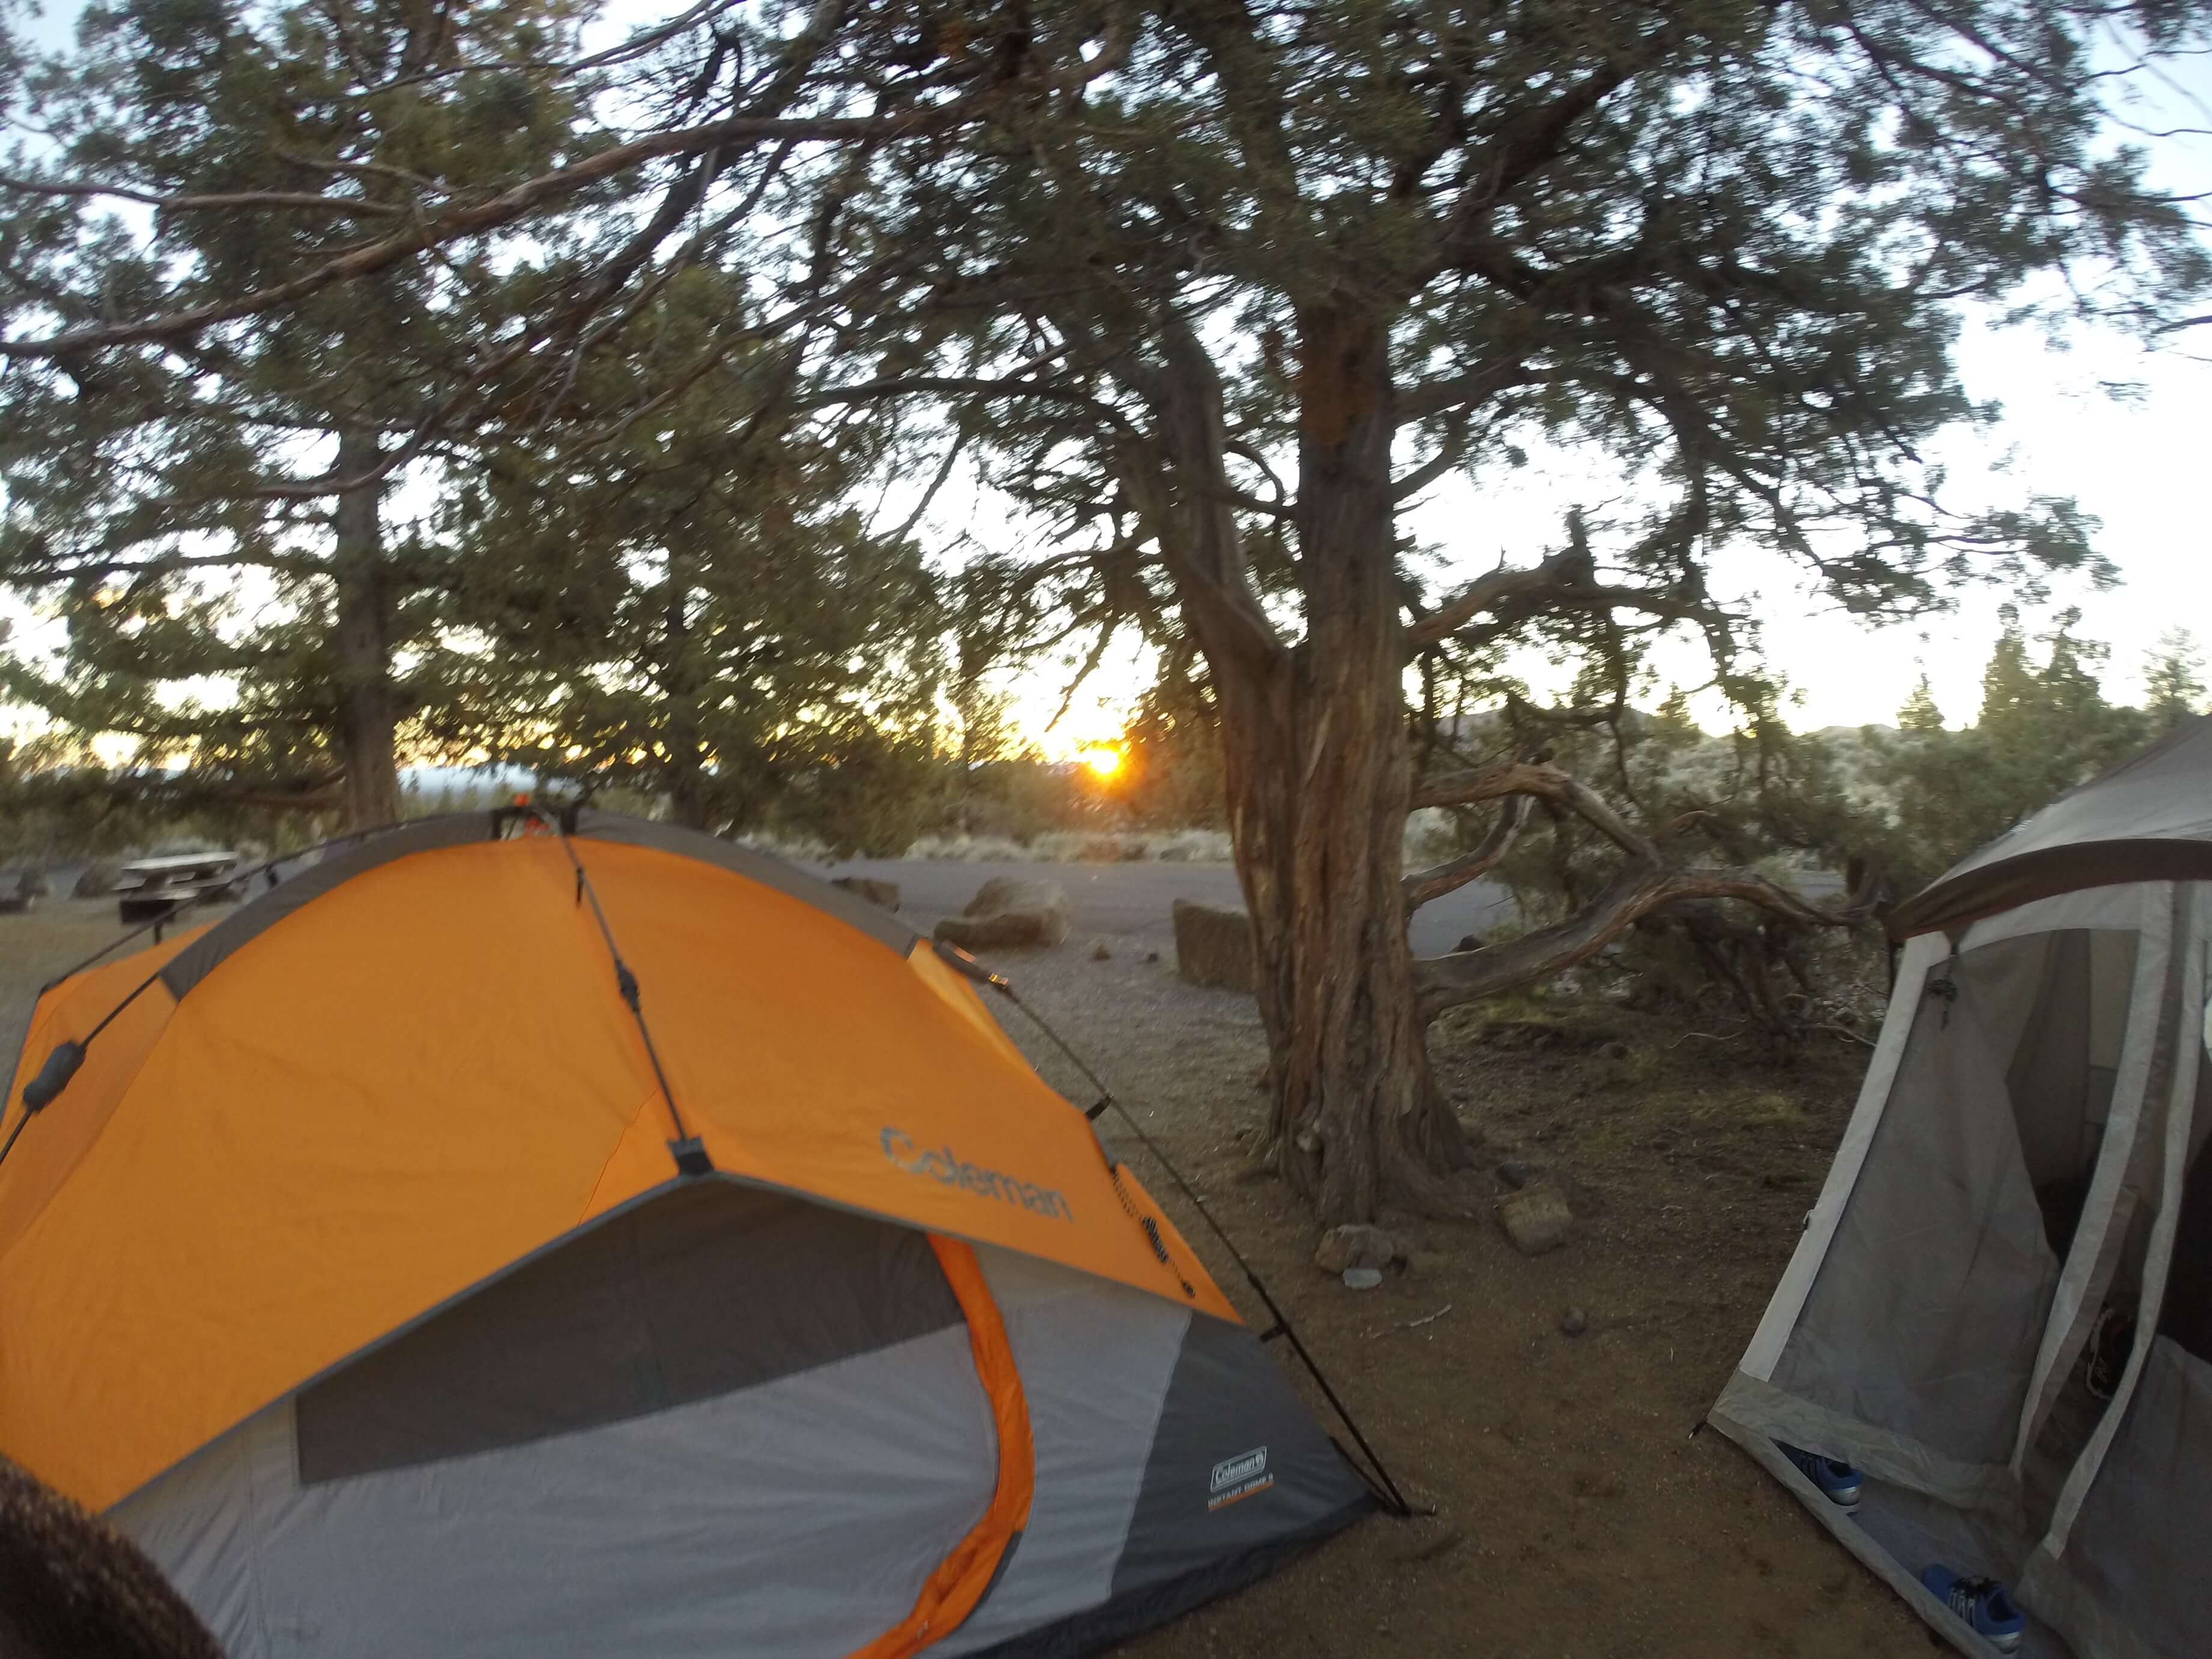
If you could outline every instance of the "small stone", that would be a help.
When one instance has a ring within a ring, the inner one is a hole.
[[[1343,1283],[1349,1288],[1357,1291],[1372,1290],[1382,1283],[1382,1275],[1380,1270],[1373,1267],[1353,1267],[1346,1268],[1341,1274]]]
[[[895,883],[864,877],[840,877],[831,878],[830,885],[842,889],[882,908],[896,913],[901,905],[901,890]]]
[[[1161,953],[1156,950],[1150,950],[1146,954],[1144,959],[1147,964],[1158,964],[1162,959]]]
[[[1455,953],[1472,952],[1484,948],[1484,942],[1479,935],[1470,933],[1463,936],[1453,948]]]
[[[1559,1322],[1559,1328],[1564,1335],[1571,1338],[1580,1337],[1588,1329],[1588,1320],[1583,1310],[1577,1306],[1570,1305],[1562,1312]]]
[[[1574,1219],[1563,1196],[1555,1187],[1530,1188],[1500,1200],[1495,1210],[1502,1228],[1516,1248],[1531,1255],[1545,1253],[1564,1243]]]
[[[1324,1272],[1339,1273],[1352,1270],[1380,1269],[1389,1265],[1399,1253],[1395,1241],[1383,1230],[1370,1225],[1354,1224],[1331,1229],[1322,1238],[1315,1254],[1314,1263]]]
[[[1529,1164],[1517,1160],[1509,1160],[1501,1163],[1497,1169],[1498,1178],[1509,1187],[1517,1190],[1527,1186],[1534,1173]]]
[[[1606,1042],[1600,1047],[1598,1053],[1601,1058],[1615,1060],[1624,1060],[1630,1057],[1631,1050],[1626,1042],[1616,1040]]]
[[[1092,961],[1105,962],[1112,959],[1112,951],[1105,940],[1100,939],[1096,942],[1091,953]]]

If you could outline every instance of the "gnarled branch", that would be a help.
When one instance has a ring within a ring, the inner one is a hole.
[[[1401,884],[1407,916],[1423,906],[1483,877],[1507,856],[1526,817],[1528,796],[1517,794],[1506,799],[1494,824],[1480,843],[1471,851],[1426,870],[1408,874]]]
[[[1587,907],[1573,917],[1509,941],[1470,952],[1419,960],[1413,965],[1419,1010],[1425,1021],[1448,1010],[1569,969],[1598,953],[1644,917],[1684,901],[1730,899],[1748,902],[1774,915],[1805,925],[1849,927],[1863,919],[1850,910],[1829,910],[1763,877],[1745,870],[1675,868],[1661,860],[1638,859],[1628,862]]]
[[[1534,763],[1521,762],[1496,767],[1440,775],[1415,787],[1409,804],[1412,808],[1464,805],[1519,796],[1543,799],[1580,816],[1632,858],[1655,863],[1662,861],[1657,846],[1623,819],[1600,795],[1561,769]]]

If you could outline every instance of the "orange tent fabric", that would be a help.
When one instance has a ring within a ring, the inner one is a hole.
[[[81,1037],[143,986],[88,1048],[83,1067],[0,1168],[0,1448],[94,1508],[107,1506],[272,1400],[624,1200],[676,1177],[677,1115],[721,1175],[1062,1263],[1231,1321],[1233,1310],[1132,1175],[1115,1171],[1088,1121],[1029,1068],[962,975],[892,921],[839,909],[846,896],[704,838],[611,819],[588,820],[570,841],[477,816],[399,829],[274,890],[216,925],[70,977],[42,997],[9,1093],[0,1137],[16,1125],[23,1087],[60,1040]],[[593,899],[637,983],[652,1052],[623,996]]]

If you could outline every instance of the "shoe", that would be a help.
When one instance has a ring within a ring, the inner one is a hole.
[[[1814,1484],[1829,1500],[1848,1514],[1855,1512],[1859,1505],[1864,1477],[1862,1471],[1841,1461],[1808,1451],[1779,1441],[1775,1443],[1790,1462]]]
[[[2000,1582],[1986,1578],[1962,1577],[1937,1564],[1927,1567],[1921,1575],[1921,1583],[1980,1637],[2002,1653],[2012,1653],[2020,1647],[2024,1628],[2024,1617]]]

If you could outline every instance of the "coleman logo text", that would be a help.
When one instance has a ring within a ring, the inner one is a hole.
[[[1208,1510],[1215,1510],[1270,1488],[1274,1477],[1267,1472],[1267,1449],[1263,1445],[1221,1462],[1212,1467]]]
[[[881,1130],[881,1150],[895,1166],[906,1172],[926,1176],[980,1196],[1016,1205],[1051,1218],[1073,1220],[1072,1208],[1062,1194],[961,1159],[951,1146],[923,1150],[901,1130],[887,1126]]]

